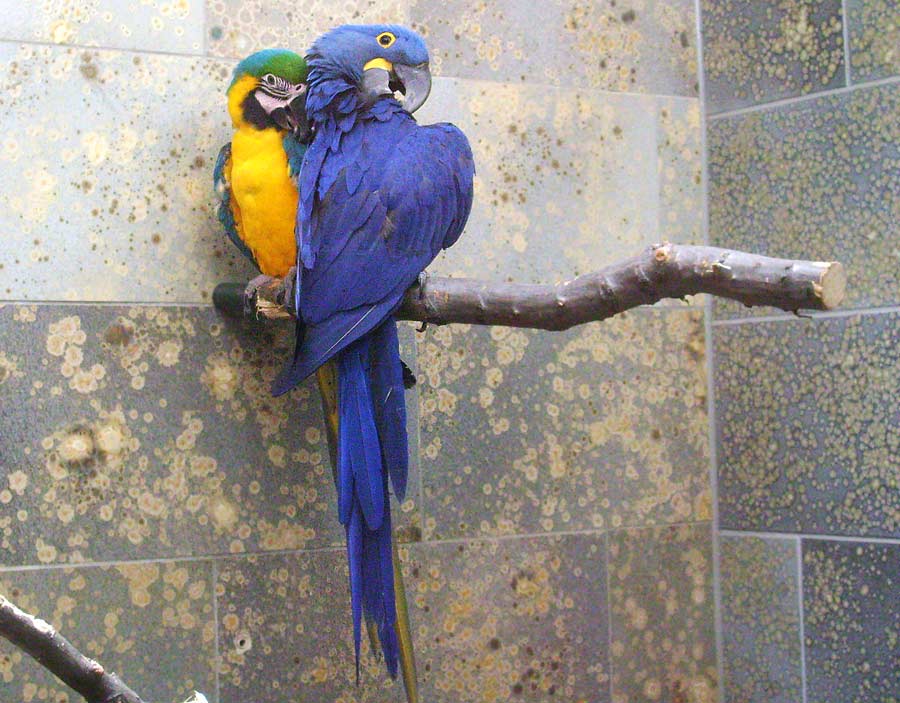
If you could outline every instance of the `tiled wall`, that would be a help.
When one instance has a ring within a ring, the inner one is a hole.
[[[900,358],[900,275],[900,4],[892,0],[742,2],[702,0],[709,177],[709,232],[712,243],[782,256],[839,259],[848,267],[849,295],[842,312],[804,320],[760,310],[752,314],[717,301],[712,325],[719,506],[725,703],[812,703],[888,701],[900,699],[900,607],[900,453],[897,369]]]
[[[704,230],[695,8],[690,0],[532,3],[404,0],[359,2],[150,0],[26,3],[3,1],[0,54],[0,377],[0,590],[51,622],[152,700],[182,700],[196,687],[215,700],[400,701],[403,691],[366,655],[363,687],[354,686],[345,566],[316,394],[310,385],[275,400],[265,390],[290,346],[290,330],[223,320],[207,303],[214,285],[251,273],[224,241],[212,215],[211,166],[228,133],[223,92],[236,58],[262,46],[285,44],[302,50],[318,32],[344,20],[410,22],[428,36],[438,79],[422,120],[451,119],[468,132],[477,158],[476,204],[467,233],[433,271],[524,281],[555,281],[621,258],[658,239],[702,242]],[[405,352],[421,379],[410,399],[415,478],[398,520],[424,699],[431,703],[517,700],[711,703],[717,696],[704,314],[699,306],[669,305],[561,334],[455,327],[403,332]],[[0,700],[66,700],[60,686],[6,645],[0,651]]]

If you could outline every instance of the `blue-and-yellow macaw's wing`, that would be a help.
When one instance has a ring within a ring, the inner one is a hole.
[[[238,230],[238,222],[240,218],[240,212],[237,204],[233,198],[229,181],[231,166],[231,144],[229,143],[221,147],[215,166],[213,176],[215,191],[219,199],[216,211],[217,217],[230,241],[236,246],[240,253],[259,267],[252,252],[244,242]]]
[[[409,114],[425,101],[430,87],[427,50],[420,36],[400,26],[342,26],[317,40],[307,57],[309,67],[307,113],[316,133],[305,157],[299,179],[300,201],[297,216],[298,273],[297,300],[299,315],[294,360],[276,382],[274,393],[284,393],[332,359],[336,369],[338,513],[347,535],[351,598],[358,675],[362,616],[375,622],[388,671],[396,677],[398,664],[397,620],[388,482],[401,500],[405,491],[408,462],[403,381],[394,314],[405,292],[441,249],[454,243],[462,231],[472,204],[474,165],[465,135],[449,124],[420,127]],[[401,103],[393,97],[396,89],[405,95]]]

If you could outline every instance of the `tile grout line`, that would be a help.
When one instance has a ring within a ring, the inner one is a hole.
[[[768,532],[747,530],[721,529],[721,535],[729,537],[739,537],[769,539],[801,539],[834,542],[860,543],[875,544],[900,545],[900,537],[880,537],[836,535],[826,534],[778,532]]]
[[[807,703],[807,681],[805,643],[805,626],[804,622],[805,618],[804,608],[803,585],[802,550],[802,538],[796,538],[797,578],[800,649],[801,696],[802,703]]]
[[[850,65],[851,57],[850,46],[849,27],[848,0],[841,0],[842,24],[842,34],[844,54],[844,74],[845,84],[848,88],[852,86],[851,79],[851,72]]]
[[[220,682],[221,659],[220,658],[220,636],[218,606],[218,595],[217,591],[218,579],[218,560],[212,559],[212,575],[214,638],[214,659],[215,665],[214,677],[215,699],[216,703],[220,703],[221,699]]]
[[[59,43],[34,39],[6,37],[0,36],[0,44],[45,47],[53,49],[73,49],[81,51],[115,52],[190,59],[201,59],[235,64],[244,58],[243,56],[212,54],[208,35],[204,24],[204,35],[201,48],[194,52],[168,51],[148,48],[124,47],[70,43]],[[577,92],[598,95],[624,96],[634,98],[653,98],[658,97],[688,100],[698,100],[696,95],[676,93],[640,92],[604,89],[587,85],[578,85]],[[442,75],[433,75],[434,80],[442,79],[507,85],[540,86],[547,87],[544,83],[537,81],[516,81],[458,75]],[[561,91],[561,86],[551,86]]]
[[[900,83],[900,76],[891,76],[886,78],[856,83],[849,86],[820,91],[794,97],[782,99],[709,115],[709,119],[714,122],[723,121],[727,119],[764,111],[806,103],[817,99],[838,96],[859,90],[870,89]]]
[[[612,653],[613,647],[612,606],[610,592],[611,586],[610,555],[611,530],[604,533],[605,559],[606,602],[607,608],[607,641],[608,645],[607,654],[607,663],[609,674],[609,701],[613,700],[613,657]]]
[[[200,555],[131,559],[56,563],[50,564],[0,565],[0,573],[7,573],[62,569],[96,568],[113,567],[123,565],[160,564],[181,562],[190,563],[216,560],[221,561],[277,556],[310,555],[324,553],[343,552],[345,548],[339,545],[300,549],[289,549],[232,553],[215,553]],[[676,527],[694,527],[710,525],[710,520],[694,520],[670,523],[661,523],[649,525],[625,525],[614,528],[590,528],[575,530],[498,535],[474,535],[465,537],[402,542],[398,544],[403,547],[454,545],[476,542],[501,542],[530,539],[550,539],[575,536],[601,536],[606,533],[645,530],[654,530]]]
[[[21,39],[6,37],[0,37],[0,44],[33,46],[64,50],[71,49],[82,51],[115,52],[130,54],[142,54],[175,58],[206,59],[218,61],[235,61],[227,57],[208,56],[200,50],[194,53],[188,52],[169,51],[147,48],[125,47],[118,47],[72,43],[60,43],[30,39]]]
[[[833,319],[857,316],[883,315],[900,313],[900,306],[892,305],[891,306],[856,308],[826,311],[811,311],[802,315],[784,314],[752,316],[744,318],[732,318],[712,320],[713,327],[735,326],[757,322],[785,322],[808,321],[823,319]]]
[[[718,458],[716,440],[716,412],[714,378],[713,301],[712,296],[708,296],[703,305],[704,319],[706,381],[707,385],[707,440],[709,448],[708,476],[712,515],[711,536],[714,633],[717,685],[716,696],[719,703],[725,703],[724,652],[724,634],[721,580],[718,485]],[[695,33],[697,45],[698,89],[701,114],[700,126],[701,149],[702,241],[708,246],[710,242],[710,232],[709,143],[708,138],[709,120],[705,66],[704,62],[702,0],[694,0],[695,18]]]

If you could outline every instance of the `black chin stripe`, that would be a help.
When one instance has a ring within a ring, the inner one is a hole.
[[[250,92],[245,98],[241,105],[244,119],[258,128],[263,129],[273,126],[272,120],[259,103],[255,97],[253,92]]]

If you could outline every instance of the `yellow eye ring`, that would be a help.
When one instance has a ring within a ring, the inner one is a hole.
[[[393,33],[389,32],[383,32],[376,37],[376,40],[382,48],[388,48],[396,41],[396,37]]]

